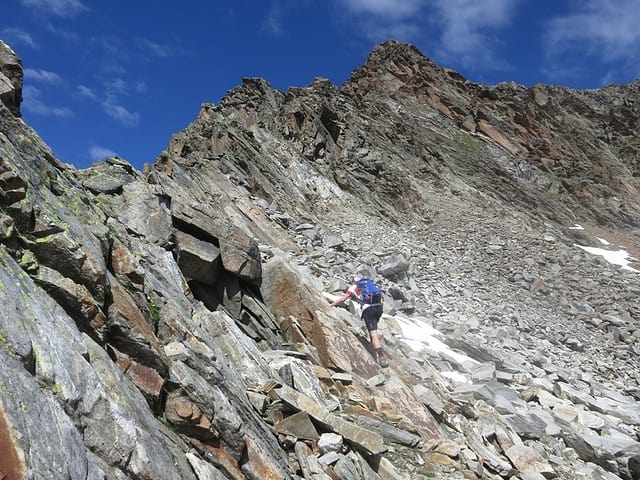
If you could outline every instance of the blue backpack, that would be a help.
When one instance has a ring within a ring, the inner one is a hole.
[[[361,304],[377,305],[381,304],[382,300],[382,290],[378,287],[374,281],[370,279],[365,277],[358,280],[356,282],[357,287],[360,289],[361,295]]]

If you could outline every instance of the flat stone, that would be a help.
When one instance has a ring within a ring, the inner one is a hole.
[[[321,437],[313,424],[308,414],[304,412],[298,412],[286,418],[280,422],[274,425],[274,427],[278,433],[291,435],[297,438],[312,440],[317,440]]]

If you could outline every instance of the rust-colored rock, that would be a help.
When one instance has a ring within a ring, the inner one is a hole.
[[[284,470],[282,467],[274,463],[272,460],[253,438],[246,436],[246,448],[247,462],[243,464],[241,469],[245,474],[248,480],[282,480],[290,477]]]
[[[165,415],[166,419],[180,430],[194,437],[205,441],[210,439],[214,433],[211,428],[212,426],[210,421],[197,405],[192,402],[186,397],[177,392],[172,392],[167,399],[165,409]]]
[[[145,396],[149,400],[151,404],[156,405],[160,400],[165,381],[163,377],[155,370],[137,362],[113,348],[110,349],[116,357],[116,362],[123,372],[136,386]]]
[[[126,291],[117,281],[111,281],[111,288],[112,302],[108,309],[108,329],[107,340],[118,349],[137,361],[154,369],[162,376],[167,375],[167,368],[163,358],[163,351],[157,339],[153,330],[131,296]]]
[[[205,459],[223,472],[228,479],[235,480],[246,480],[245,474],[240,470],[238,462],[222,445],[217,442],[213,441],[206,443],[202,443],[197,440],[192,440],[192,443],[203,452]]]
[[[15,437],[4,409],[1,397],[0,399],[0,478],[3,480],[21,480],[25,478],[26,470],[26,466],[24,460],[24,456]]]

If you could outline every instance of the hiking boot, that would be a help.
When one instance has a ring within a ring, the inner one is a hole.
[[[380,351],[380,352],[377,353],[378,362],[381,367],[384,368],[388,367],[388,362],[386,357],[384,353]]]

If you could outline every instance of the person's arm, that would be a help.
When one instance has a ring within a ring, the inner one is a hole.
[[[351,296],[351,292],[350,291],[346,291],[341,297],[334,301],[329,304],[331,306],[335,306],[339,305],[343,303]]]

